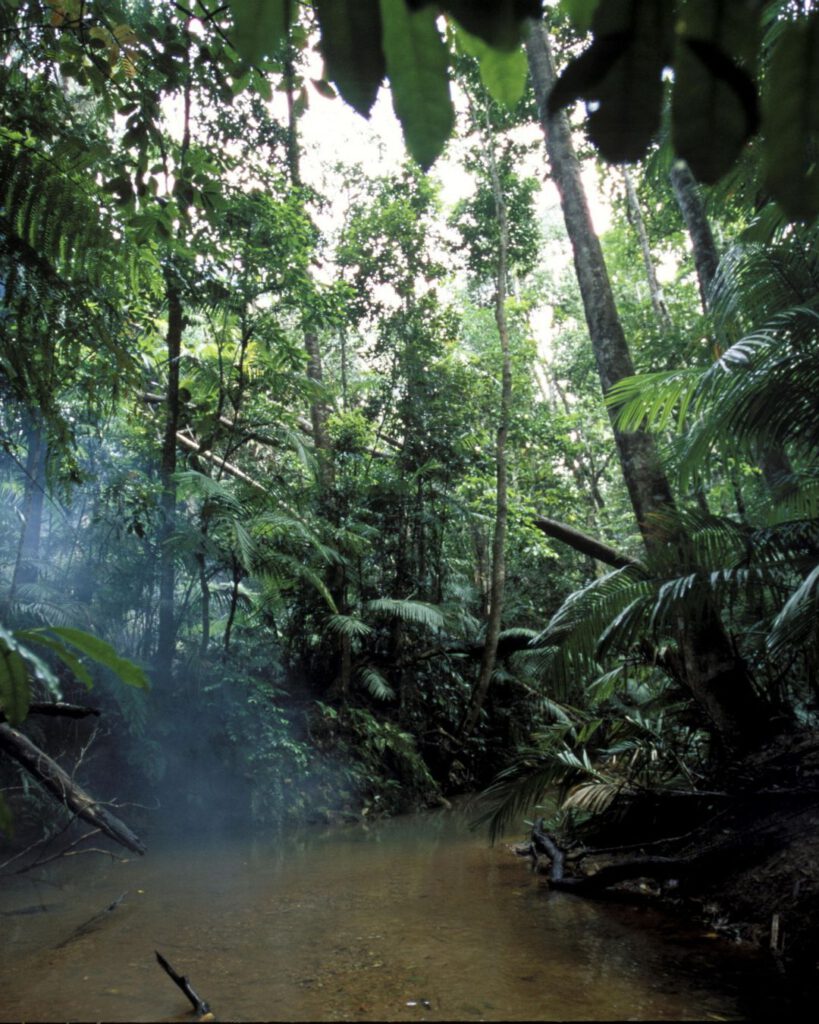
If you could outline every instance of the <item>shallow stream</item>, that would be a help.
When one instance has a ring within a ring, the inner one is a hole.
[[[470,832],[463,814],[441,812],[334,830],[316,829],[269,841],[232,837],[151,843],[146,857],[115,864],[96,856],[79,856],[0,885],[0,1020],[154,1021],[187,1019],[188,1003],[154,961],[158,949],[212,1006],[221,1021],[276,1020],[727,1020],[740,1016],[733,978],[743,971],[731,948],[655,911],[594,902],[549,891],[503,844],[490,848],[484,836]],[[90,930],[66,942],[77,927],[126,891],[123,901]]]

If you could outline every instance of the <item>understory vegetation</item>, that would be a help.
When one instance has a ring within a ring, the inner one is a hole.
[[[719,859],[705,832],[716,816],[734,836],[773,829],[774,803],[807,814],[819,696],[819,257],[815,209],[816,83],[793,72],[807,99],[789,122],[778,100],[785,60],[803,71],[819,46],[819,20],[811,3],[760,3],[740,27],[732,3],[669,3],[692,31],[655,69],[646,3],[575,3],[522,5],[505,29],[476,17],[473,3],[432,6],[381,0],[384,50],[363,48],[358,69],[328,4],[227,5],[1,0],[0,30],[0,752],[0,827],[16,852],[79,830],[82,801],[54,801],[57,768],[97,801],[148,834],[165,824],[266,829],[307,821],[344,822],[444,803],[454,794],[486,790],[482,813],[494,838],[538,819],[560,842],[659,843],[682,871],[696,845]],[[381,154],[361,119],[362,152],[329,154],[317,141],[348,103],[368,113],[386,73],[412,157]],[[637,82],[657,103],[624,123],[615,110]],[[710,100],[697,94],[687,62],[699,58],[713,79]],[[413,32],[418,68],[403,65],[393,35]],[[714,29],[705,9],[730,12]]]

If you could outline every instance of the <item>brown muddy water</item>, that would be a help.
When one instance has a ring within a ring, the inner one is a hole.
[[[470,832],[464,814],[441,812],[334,830],[314,829],[270,841],[237,837],[151,844],[147,856],[121,864],[86,855],[1,884],[0,893],[0,1019],[7,1021],[154,1021],[187,1019],[188,1003],[154,961],[158,949],[212,1006],[221,1021],[474,1020],[726,1020],[740,1017],[730,977],[738,970],[732,949],[654,911],[602,904],[549,891],[503,844],[490,848],[484,836]],[[90,931],[64,943],[78,926],[127,891],[123,902]]]

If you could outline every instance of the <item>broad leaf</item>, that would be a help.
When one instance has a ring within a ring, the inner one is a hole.
[[[7,837],[11,838],[13,834],[13,817],[10,809],[1,792],[0,795],[0,832],[4,833]]]
[[[48,636],[45,629],[35,629],[24,631],[17,631],[16,636],[19,640],[28,643],[40,644],[47,647],[54,652],[59,659],[65,664],[78,680],[90,690],[93,686],[93,680],[87,669],[64,643],[56,640],[52,637]]]
[[[766,84],[763,121],[765,178],[768,188],[791,219],[811,220],[819,211],[819,164],[816,157],[819,144],[819,16],[815,13],[803,21],[789,25],[783,30],[772,54]]]
[[[386,64],[381,44],[382,30],[380,0],[316,0],[316,8],[321,29],[320,48],[325,61],[327,78],[336,85],[343,99],[362,115],[368,116],[386,72]]]
[[[9,646],[5,636],[0,636],[0,706],[5,716],[12,725],[19,725],[27,715],[31,696],[26,662],[17,649]]]
[[[757,131],[759,118],[756,88],[752,76],[758,41],[758,25],[745,8],[732,0],[686,0],[681,12],[674,66],[674,83],[672,99],[672,131],[676,153],[686,160],[698,180],[711,183],[717,180],[732,166],[744,144]]]
[[[150,684],[144,670],[131,661],[120,656],[110,644],[82,630],[66,627],[51,627],[51,632],[71,644],[84,654],[111,671],[125,684],[142,689],[150,689]]]
[[[521,40],[524,21],[529,18],[540,21],[543,15],[542,0],[494,0],[490,4],[484,0],[440,0],[434,6],[453,18],[466,30],[494,48],[507,51],[517,48]],[[410,10],[417,10],[429,6],[434,0],[407,0]]]
[[[523,50],[503,51],[490,47],[479,38],[460,28],[455,32],[458,43],[462,50],[479,61],[480,77],[494,101],[513,109],[524,94],[528,71],[527,59]]]
[[[659,126],[663,90],[662,71],[668,62],[672,36],[672,13],[670,4],[656,0],[601,0],[595,11],[593,23],[594,40],[590,48],[573,61],[560,77],[549,99],[549,109],[552,113],[578,98],[585,99],[589,108],[588,128],[589,136],[604,158],[612,162],[633,161],[643,156]]]
[[[428,169],[441,153],[454,125],[454,111],[450,95],[448,72],[448,52],[436,26],[436,11],[428,6],[416,13],[410,13],[403,0],[380,0],[383,25],[383,41],[395,112],[401,122],[406,143],[410,153],[423,169]]]
[[[229,5],[233,16],[234,28],[231,40],[240,56],[249,64],[256,64],[265,56],[271,54],[287,36],[290,20],[291,0],[230,0]]]
[[[593,15],[600,0],[561,0],[560,5],[567,13],[578,31],[584,33],[588,31],[592,23]]]

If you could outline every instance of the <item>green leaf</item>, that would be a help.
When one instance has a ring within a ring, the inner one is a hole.
[[[662,71],[669,61],[673,26],[671,5],[653,0],[601,0],[595,11],[593,22],[594,40],[590,47],[570,63],[558,80],[547,104],[551,114],[579,97],[589,104],[588,133],[603,158],[611,162],[633,161],[644,155],[659,126],[663,92]]]
[[[448,72],[448,52],[436,26],[436,10],[427,7],[415,13],[409,13],[403,0],[380,0],[383,28],[383,41],[395,112],[402,126],[405,140],[410,153],[423,169],[428,169],[441,153],[454,125],[454,110],[450,95]]]
[[[816,157],[819,144],[819,16],[815,13],[804,20],[785,27],[772,53],[764,98],[763,126],[764,146],[763,163],[767,187],[791,219],[811,220],[819,211],[819,164]]]
[[[579,32],[584,33],[588,31],[592,23],[593,15],[600,0],[560,0],[560,6],[567,13],[575,27]]]
[[[70,643],[84,654],[111,671],[125,684],[142,689],[150,689],[150,683],[143,669],[130,660],[120,657],[110,644],[82,630],[66,627],[51,627],[51,632]]]
[[[26,717],[30,702],[30,687],[26,662],[19,652],[13,638],[4,631],[0,631],[0,704],[7,719],[14,726],[19,725]]]
[[[325,62],[327,78],[337,86],[342,98],[363,116],[368,116],[386,72],[386,64],[381,45],[382,32],[380,0],[316,0],[315,5],[321,30],[320,48]]]
[[[14,832],[13,823],[13,817],[10,809],[1,792],[0,794],[0,832],[4,832],[7,837],[11,838]]]
[[[695,176],[701,181],[713,183],[730,169],[748,138],[757,131],[759,118],[756,88],[751,74],[758,46],[758,24],[745,8],[731,0],[687,0],[681,10],[674,64],[674,84],[672,98],[672,133],[676,153],[688,162]]]
[[[540,21],[543,15],[542,0],[494,0],[490,2],[483,0],[440,0],[433,6],[453,18],[467,31],[493,48],[506,51],[516,49],[521,42],[523,25],[527,18]],[[429,6],[433,0],[407,0],[410,10],[417,10]]]
[[[506,52],[490,47],[479,38],[470,34],[461,28],[456,28],[456,38],[459,46],[464,52],[478,60],[481,80],[494,100],[510,108],[514,108],[524,94],[528,71],[526,55],[521,48]]]
[[[49,648],[57,655],[81,683],[89,690],[93,688],[93,680],[87,669],[71,651],[62,643],[47,635],[44,628],[24,631],[17,631],[15,635],[20,640],[27,643],[40,644]]]
[[[258,63],[264,56],[272,53],[286,37],[289,29],[291,0],[229,0],[229,5],[233,16],[234,28],[232,39],[236,50],[247,63],[252,65]]]

